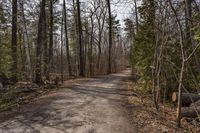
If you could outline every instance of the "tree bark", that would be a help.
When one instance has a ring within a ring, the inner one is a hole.
[[[182,26],[179,19],[178,18],[176,11],[172,4],[171,0],[169,0],[170,6],[172,10],[175,15],[175,19],[176,19],[179,30],[180,40],[180,44],[181,56],[182,60],[181,65],[181,69],[179,77],[178,95],[178,100],[177,115],[177,124],[179,128],[181,125],[181,120],[182,116],[181,116],[182,100],[182,85],[184,73],[185,67],[185,53],[183,40],[184,36],[182,29]]]
[[[65,34],[66,48],[66,52],[67,56],[68,66],[69,75],[72,76],[71,66],[70,55],[69,47],[68,34],[67,19],[66,9],[65,0],[63,0],[63,5],[64,19]]]
[[[190,104],[199,100],[200,100],[200,95],[192,93],[182,93],[182,105],[190,105]],[[174,102],[178,102],[178,93],[176,92],[175,91],[172,95],[172,101]]]
[[[35,75],[35,80],[34,82],[39,85],[40,85],[44,82],[42,82],[41,71],[41,65],[42,47],[44,43],[44,33],[45,27],[44,29],[45,23],[45,18],[44,20],[45,14],[45,10],[46,0],[42,0],[40,7],[40,12],[38,26],[37,42],[36,51],[36,60]]]
[[[43,14],[43,18],[44,24],[43,29],[42,33],[43,31],[42,35],[43,33],[43,40],[42,38],[43,42],[44,58],[44,61],[43,64],[44,62],[43,67],[44,76],[47,80],[49,78],[49,74],[48,67],[49,69],[48,58],[48,45],[47,41],[48,43],[47,36],[47,27],[46,12],[46,8],[45,10],[46,4],[44,8],[43,10],[44,10]]]
[[[181,110],[182,114],[181,113],[182,117],[186,117],[193,118],[198,117],[198,115],[200,112],[200,106],[196,107],[197,108],[193,107],[188,107],[182,108],[182,112]]]
[[[54,26],[53,19],[53,0],[49,0],[50,4],[49,8],[50,16],[50,24],[49,39],[49,50],[48,65],[48,72],[50,72],[51,67],[52,63],[53,53],[53,24]],[[47,78],[49,78],[48,76]]]
[[[80,65],[79,63],[80,67],[79,72],[79,76],[85,77],[84,76],[84,69],[83,56],[82,41],[82,26],[81,19],[80,8],[80,4],[79,0],[76,0],[77,4],[76,2],[77,6],[77,9],[78,23],[77,22],[78,26],[78,35],[79,49],[79,59]]]
[[[160,59],[162,54],[161,47],[158,42],[158,37],[156,37],[155,30],[156,29],[155,22],[156,17],[155,14],[156,10],[155,12],[155,1],[153,0],[148,0],[148,3],[150,7],[149,6],[150,10],[149,9],[150,13],[148,13],[152,16],[149,19],[150,23],[152,27],[151,31],[153,35],[152,39],[154,44],[155,44],[155,49],[153,63],[152,76],[153,90],[152,88],[153,98],[154,104],[157,110],[159,110],[160,93],[160,77],[161,63],[161,59]],[[137,26],[139,26],[139,22],[136,23],[136,27]],[[135,0],[135,5],[137,4]],[[138,33],[138,29],[136,29],[137,31]],[[137,8],[137,7],[138,6],[134,7]],[[139,20],[135,20],[137,21]],[[137,24],[138,23],[138,25]]]
[[[91,77],[93,74],[93,56],[92,58],[93,52],[93,38],[94,26],[93,17],[93,13],[90,17],[91,23],[91,29],[90,42],[89,55],[89,61],[90,75]]]
[[[112,61],[112,56],[111,58],[112,54],[112,16],[111,11],[110,0],[107,0],[108,11],[109,15],[109,51],[108,55],[109,53],[108,62],[108,72],[106,73],[110,74],[111,73]]]
[[[63,75],[63,13],[62,15],[62,19],[61,22],[62,20],[61,25],[61,82],[63,83],[64,76]]]
[[[18,62],[17,53],[17,0],[12,0],[12,39],[11,48],[12,62],[13,60],[11,68],[12,75],[11,79],[13,83],[16,83],[17,81],[17,66]]]
[[[190,106],[193,107],[200,106],[200,100],[197,101],[193,103],[192,102]]]
[[[20,7],[22,15],[21,22],[22,20],[22,23],[23,27],[22,25],[23,33],[24,41],[26,56],[26,60],[27,64],[26,67],[27,65],[28,77],[29,81],[32,81],[33,79],[32,65],[31,61],[30,52],[30,48],[29,44],[30,45],[29,41],[29,37],[27,32],[27,28],[24,12],[24,1],[22,0],[20,2]]]
[[[78,24],[77,20],[78,22],[77,17],[77,11],[76,4],[75,0],[72,0],[73,10],[74,25],[74,36],[75,34],[74,39],[76,46],[76,47],[74,51],[75,55],[75,68],[74,66],[75,75],[79,75],[79,61],[80,63],[79,58],[79,48],[78,33]]]

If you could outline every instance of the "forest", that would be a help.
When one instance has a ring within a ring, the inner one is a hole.
[[[200,132],[200,121],[199,117],[200,109],[200,16],[200,0],[0,0],[0,132],[5,133],[9,132],[13,133],[30,132],[69,132],[108,133],[159,132]],[[28,121],[28,125],[22,124]],[[107,126],[103,123],[110,123]],[[75,110],[73,106],[77,106]],[[118,126],[119,130],[115,130]]]

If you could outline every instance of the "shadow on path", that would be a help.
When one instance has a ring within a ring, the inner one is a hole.
[[[63,86],[62,89],[54,94],[42,97],[34,103],[29,105],[25,105],[18,110],[12,113],[8,116],[3,113],[0,114],[0,132],[3,133],[41,133],[45,132],[52,133],[93,133],[121,133],[123,132],[128,133],[132,133],[129,123],[127,119],[124,115],[123,108],[126,104],[124,100],[124,97],[132,95],[127,93],[126,87],[123,82],[129,75],[130,71],[126,71],[119,74],[115,74],[107,76],[98,77],[76,82],[69,86]]]

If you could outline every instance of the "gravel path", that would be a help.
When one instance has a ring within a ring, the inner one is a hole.
[[[92,78],[80,80],[75,80],[72,84],[65,83],[58,91],[54,93],[40,98],[36,101],[28,105],[24,105],[21,109],[10,118],[2,117],[6,119],[0,120],[0,133],[134,133],[134,127],[130,124],[128,115],[128,111],[126,108],[127,104],[125,98],[125,97],[129,95],[126,88],[127,87],[123,80],[127,79],[130,75],[130,70],[126,70],[121,73],[98,77],[99,78]],[[1,118],[3,114],[0,114]]]

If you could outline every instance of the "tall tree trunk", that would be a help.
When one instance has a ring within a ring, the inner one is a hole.
[[[93,15],[90,16],[91,22],[91,29],[90,42],[89,55],[89,61],[90,75],[91,77],[93,74],[93,56],[92,58],[93,54],[93,36],[94,28]]]
[[[156,109],[159,110],[160,90],[159,83],[159,79],[157,79],[159,76],[159,65],[160,61],[159,63],[160,50],[158,44],[158,38],[156,38],[155,29],[156,25],[155,27],[155,18],[156,20],[155,14],[156,10],[155,12],[155,1],[153,0],[149,0],[146,2],[148,2],[150,10],[149,11],[150,17],[148,18],[151,25],[151,30],[152,30],[151,32],[153,36],[152,39],[153,45],[157,46],[155,48],[155,49],[153,65],[155,68],[156,69],[152,69],[152,75],[153,89],[152,91],[153,95],[153,99]]]
[[[43,63],[44,68],[43,66],[44,77],[47,78],[49,77],[48,66],[49,68],[48,59],[48,46],[47,41],[48,43],[47,38],[47,28],[46,13],[46,9],[44,9],[44,13],[43,18],[44,22],[43,31],[42,30],[43,34],[43,43],[44,57],[44,65]]]
[[[101,49],[102,36],[102,32],[101,27],[103,24],[101,26],[101,22],[100,17],[99,19],[97,14],[96,17],[97,15],[98,28],[99,32],[98,39],[98,54],[97,65],[97,69],[99,73],[100,71],[100,62],[102,50]]]
[[[77,10],[75,0],[72,0],[73,8],[73,14],[74,18],[73,16],[74,22],[74,38],[75,44],[76,46],[74,50],[75,56],[75,68],[74,66],[75,75],[78,75],[79,71],[79,55],[78,57],[79,53],[78,55],[79,51],[79,46],[78,42],[79,44],[78,39],[78,31],[77,16]]]
[[[64,75],[63,77],[63,15],[62,13],[62,17],[61,28],[61,80],[63,84]]]
[[[109,51],[108,55],[109,53],[108,62],[108,72],[106,73],[110,74],[111,73],[112,59],[111,60],[112,56],[111,58],[112,54],[111,51],[112,53],[112,16],[111,11],[110,0],[107,0],[108,11],[109,15]]]
[[[30,45],[29,41],[29,37],[27,32],[27,28],[24,12],[24,0],[21,0],[20,3],[20,7],[22,15],[21,22],[22,20],[22,25],[24,26],[22,26],[24,41],[24,43],[26,55],[26,61],[27,65],[25,66],[27,66],[28,76],[29,81],[32,81],[33,79],[33,73],[31,60],[30,53],[30,48],[29,44]]]
[[[36,60],[35,75],[35,81],[33,81],[39,85],[43,84],[42,83],[41,70],[41,66],[42,50],[42,46],[44,45],[44,41],[47,41],[45,40],[44,39],[44,32],[45,28],[43,28],[47,25],[44,23],[46,23],[44,18],[45,16],[45,10],[46,0],[42,0],[40,7],[40,12],[38,26],[37,42],[36,51]]]
[[[11,68],[12,75],[11,79],[12,78],[13,83],[17,82],[17,66],[18,62],[17,53],[17,0],[12,0],[12,43],[11,48],[12,54],[11,52],[12,58],[12,62],[13,60]]]
[[[102,50],[101,51],[101,46],[102,36],[101,32],[99,32],[99,36],[98,49],[99,49],[98,54],[97,65],[97,69],[99,73],[100,71],[100,62]]]
[[[53,0],[49,0],[50,4],[49,8],[50,16],[50,27],[49,38],[50,36],[49,43],[49,50],[48,65],[48,72],[52,71],[50,69],[52,64],[53,52],[53,24],[54,26],[53,19]],[[48,77],[46,78],[49,78],[49,75],[47,75]]]
[[[76,2],[77,6],[77,9],[78,23],[77,22],[78,26],[78,35],[79,49],[79,59],[80,65],[79,63],[80,67],[79,74],[80,76],[84,76],[84,69],[83,56],[82,41],[82,28],[81,19],[80,8],[80,4],[79,0],[76,0],[77,4]]]
[[[194,34],[192,30],[193,26],[192,21],[192,5],[191,7],[192,3],[192,0],[185,0],[185,17],[186,21],[185,19],[186,27],[186,40],[187,46],[192,46],[193,51],[194,50],[196,46],[194,39]],[[194,56],[195,61],[197,68],[197,69],[200,74],[200,64],[199,59],[197,53],[195,53]]]
[[[186,62],[185,57],[184,42],[183,44],[184,35],[182,30],[182,26],[178,17],[175,9],[172,4],[172,2],[173,1],[169,0],[170,6],[172,10],[175,15],[175,19],[176,19],[179,30],[180,42],[181,57],[182,59],[181,69],[179,77],[178,95],[178,100],[177,115],[177,124],[179,128],[181,125],[181,120],[182,116],[181,116],[182,100],[182,85],[184,73],[185,65]]]
[[[26,62],[25,51],[25,47],[23,43],[23,34],[21,28],[18,28],[18,47],[19,51],[18,56],[20,52],[20,56],[21,60],[20,61],[18,60],[19,63],[18,68],[19,70],[17,71],[21,71],[18,73],[18,76],[22,78],[25,77],[26,74],[24,70],[26,69]]]
[[[88,59],[89,45],[90,40],[89,31],[89,18],[87,17],[87,13],[83,14],[85,15],[84,18],[85,23],[84,27],[85,31],[85,35],[84,48],[84,66],[85,76],[88,76],[89,74],[89,68],[88,70],[89,66],[88,68],[89,60]],[[86,13],[86,10],[85,11]]]
[[[138,32],[139,25],[138,14],[137,6],[137,2],[138,1],[134,0],[135,14],[136,28],[137,34]]]
[[[65,34],[66,48],[67,59],[68,63],[68,67],[69,75],[72,76],[71,66],[70,55],[69,48],[68,33],[67,20],[66,7],[65,0],[63,0],[63,6],[64,18],[65,30]]]

